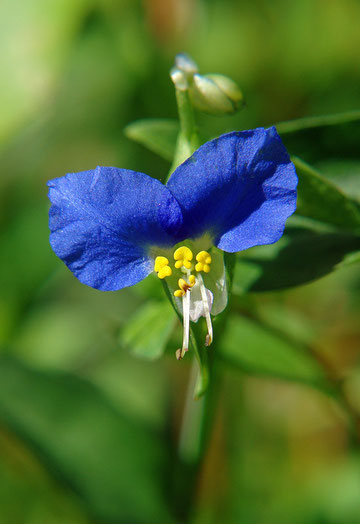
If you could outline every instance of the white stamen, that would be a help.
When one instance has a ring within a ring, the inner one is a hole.
[[[213,339],[213,331],[211,318],[210,313],[210,309],[206,290],[201,273],[198,273],[197,278],[200,286],[200,290],[203,304],[205,317],[207,325],[208,333],[206,337],[206,340],[205,345],[208,346],[212,343]]]
[[[187,290],[185,294],[182,298],[183,314],[183,339],[182,350],[178,349],[176,352],[176,356],[177,360],[182,360],[182,359],[189,348],[190,321],[190,290]]]

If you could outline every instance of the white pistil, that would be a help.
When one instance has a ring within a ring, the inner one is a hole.
[[[182,359],[189,348],[190,321],[190,290],[187,290],[182,298],[183,312],[183,339],[182,350],[178,349],[176,352],[176,356],[178,360]]]
[[[183,344],[182,349],[184,352],[188,351],[189,345],[190,322],[190,290],[187,290],[183,298],[183,313],[184,317],[183,340]]]
[[[205,317],[208,331],[206,338],[205,344],[206,346],[210,346],[213,340],[213,331],[211,318],[210,313],[210,309],[207,294],[206,287],[205,287],[201,273],[198,273],[197,278],[199,283],[202,300],[203,304]]]

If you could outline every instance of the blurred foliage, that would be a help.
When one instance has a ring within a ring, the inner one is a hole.
[[[234,0],[58,0],[24,0],[20,3],[4,0],[0,5],[0,66],[3,73],[0,85],[0,159],[0,346],[0,521],[5,524],[115,522],[278,523],[354,524],[360,521],[360,465],[359,461],[360,371],[359,363],[360,155],[359,69],[358,64],[360,4],[357,0],[238,1]],[[168,72],[178,51],[190,52],[205,73],[218,72],[232,77],[244,92],[247,107],[233,117],[217,118],[198,113],[200,136],[210,138],[228,131],[278,123],[278,129],[297,166],[300,180],[298,210],[278,244],[251,249],[237,257],[230,313],[222,345],[217,346],[220,396],[213,410],[214,426],[199,476],[191,482],[192,469],[178,459],[177,450],[191,354],[179,365],[173,356],[182,333],[157,281],[151,277],[133,288],[116,293],[102,293],[81,285],[54,255],[48,244],[46,179],[102,165],[113,165],[145,172],[164,181],[169,169],[176,137],[176,104]]]

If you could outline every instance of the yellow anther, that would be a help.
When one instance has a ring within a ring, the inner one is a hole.
[[[193,254],[191,250],[187,247],[185,246],[180,246],[174,253],[175,267],[180,269],[183,265],[186,269],[190,269],[192,265],[191,261],[193,258]]]
[[[172,275],[172,271],[170,267],[171,266],[165,266],[158,272],[158,276],[160,279],[164,279],[164,278]]]
[[[172,275],[172,271],[169,265],[168,266],[169,262],[167,258],[162,256],[158,256],[155,260],[154,269],[160,279],[164,279],[165,277],[170,276]]]
[[[154,270],[157,272],[158,272],[163,268],[169,264],[169,260],[166,257],[162,256],[157,256],[155,260]]]
[[[179,289],[174,292],[174,296],[176,297],[180,297],[184,296],[186,292],[194,286],[196,280],[194,275],[190,275],[189,279],[189,283],[187,282],[182,278],[179,279],[178,282]]]
[[[197,263],[195,266],[195,270],[199,272],[203,270],[206,274],[210,272],[210,265],[212,261],[211,255],[208,252],[204,251],[200,251],[196,256]]]

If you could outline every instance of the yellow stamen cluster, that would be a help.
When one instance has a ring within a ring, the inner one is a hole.
[[[195,266],[195,270],[198,272],[202,271],[206,273],[210,273],[210,265],[212,261],[211,255],[206,251],[201,251],[196,255],[196,259],[197,263]]]
[[[159,257],[156,257],[155,262],[154,269],[160,279],[164,279],[165,277],[173,275],[172,274],[172,270],[169,265],[169,260],[165,257],[161,256],[157,256]]]
[[[194,257],[193,252],[186,246],[181,246],[175,250],[173,255],[175,262],[175,268],[180,270],[189,276],[190,285],[183,279],[179,279],[179,289],[174,292],[175,296],[184,296],[187,290],[193,286],[195,282],[195,277],[189,274],[194,268],[192,261]],[[172,270],[169,264],[169,260],[163,256],[156,256],[154,269],[160,279],[163,279],[172,275]],[[195,271],[200,272],[209,273],[211,268],[210,267],[212,260],[211,255],[206,251],[200,251],[196,256]],[[184,284],[180,284],[181,281]]]
[[[185,295],[187,291],[193,287],[195,283],[195,276],[190,274],[189,279],[189,283],[187,282],[182,278],[179,279],[178,282],[179,289],[174,292],[175,297],[181,297]]]
[[[180,268],[184,266],[185,268],[189,270],[192,266],[191,261],[193,258],[193,254],[191,250],[187,247],[185,246],[180,246],[174,253],[175,267],[179,269]]]

